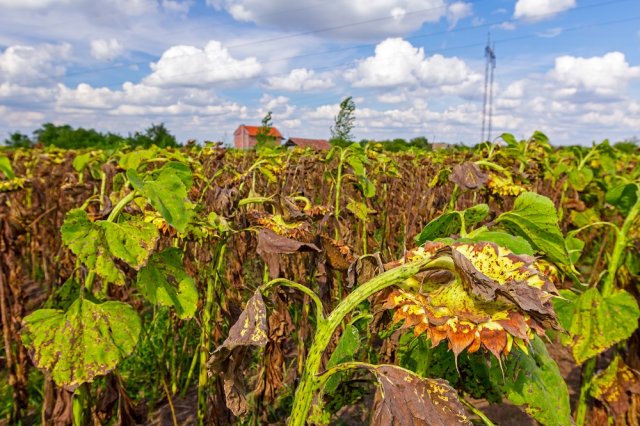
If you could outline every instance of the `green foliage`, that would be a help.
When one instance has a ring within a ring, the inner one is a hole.
[[[143,296],[152,303],[175,308],[177,314],[182,319],[194,317],[198,300],[198,292],[194,280],[184,270],[182,262],[182,254],[178,248],[168,248],[161,252],[153,254],[147,265],[140,270],[137,277],[137,286]]]
[[[0,155],[0,172],[2,172],[3,173],[5,178],[9,179],[13,179],[15,178],[15,174],[12,167],[11,162],[8,157],[4,156],[5,155]]]
[[[567,290],[562,290],[561,294],[564,299],[554,299],[554,304],[560,324],[569,332],[571,339],[571,344],[574,357],[578,363],[582,363],[590,358],[601,353],[615,344],[631,336],[637,327],[637,322],[640,317],[640,310],[634,296],[623,290],[618,290],[611,294],[604,297],[597,288],[591,288],[579,295]]]
[[[512,251],[513,253],[518,254],[534,255],[534,251],[528,241],[522,237],[518,236],[514,236],[505,232],[499,231],[490,231],[484,226],[468,234],[466,238],[461,241],[465,241],[479,242],[483,241],[494,242],[500,246],[505,247]]]
[[[131,353],[137,344],[141,328],[140,320],[135,310],[127,304],[113,301],[102,303],[95,303],[85,299],[78,299],[66,311],[50,309],[40,309],[23,319],[24,328],[22,335],[23,343],[33,351],[33,361],[37,367],[47,371],[58,385],[73,389],[84,383],[93,381],[96,376],[103,375],[114,369],[120,361]]]
[[[136,132],[132,135],[125,137],[110,132],[102,133],[93,129],[75,128],[69,125],[55,125],[51,123],[45,123],[39,129],[35,130],[33,140],[46,146],[53,146],[65,149],[83,149],[87,148],[108,149],[120,148],[127,145],[137,147],[149,147],[154,145],[162,148],[175,147],[179,146],[176,140],[163,123],[153,124],[143,132]],[[25,135],[13,134],[10,139],[4,142],[12,146],[32,146],[31,142]]]
[[[552,201],[546,197],[532,192],[525,192],[517,197],[513,209],[500,215],[495,221],[515,235],[525,238],[535,250],[543,253],[551,260],[561,265],[570,266],[571,262],[564,238],[558,224],[558,217]]]
[[[412,371],[422,377],[438,377],[447,380],[452,387],[462,390],[475,398],[484,398],[491,402],[500,402],[502,397],[501,391],[490,379],[490,367],[482,353],[471,354],[465,353],[459,355],[457,365],[453,354],[447,347],[446,342],[431,348],[431,341],[423,334],[416,337],[412,331],[402,334],[398,343],[397,353],[399,365]]]
[[[15,132],[10,134],[9,138],[4,140],[5,145],[12,148],[27,148],[31,147],[33,143],[30,138],[26,135],[19,132]]]
[[[90,221],[87,213],[83,210],[78,208],[68,212],[61,228],[62,240],[71,250],[90,270],[95,272],[99,275],[107,282],[119,285],[123,285],[125,280],[124,274],[116,265],[109,250],[109,246],[105,239],[104,230],[100,225]]]
[[[191,184],[191,176],[187,166],[178,166],[168,163],[155,173],[144,176],[139,174],[136,170],[132,169],[127,170],[127,176],[134,188],[147,198],[149,202],[163,217],[171,226],[175,227],[178,232],[185,232],[187,226],[192,215],[193,206],[188,202],[187,191]]]
[[[454,211],[445,213],[427,224],[416,238],[416,243],[419,247],[428,241],[432,241],[438,238],[446,238],[450,236],[461,232],[463,226],[461,216],[464,216],[464,228],[476,225],[487,217],[489,213],[489,207],[485,204],[479,204],[463,211]]]
[[[339,341],[327,364],[327,369],[335,366],[341,363],[352,361],[360,346],[360,335],[358,330],[353,324],[347,324],[344,329]],[[341,379],[341,374],[338,373],[331,376],[327,381],[324,388],[324,393],[331,394],[336,390]]]
[[[342,100],[340,104],[340,110],[334,121],[334,124],[331,128],[331,137],[330,139],[332,143],[349,142],[353,142],[352,130],[354,126],[355,118],[355,111],[356,107],[351,95]]]
[[[510,402],[516,405],[523,405],[525,412],[544,425],[555,426],[569,426],[573,424],[568,389],[555,362],[551,359],[543,342],[537,336],[531,342],[528,354],[519,349],[515,350],[513,354],[506,358],[503,372],[494,363],[491,373],[492,382],[497,384]]]
[[[106,243],[112,255],[122,260],[136,269],[138,269],[145,264],[159,237],[158,230],[154,225],[135,218],[130,218],[119,223],[105,221],[97,222],[104,230],[104,235]]]
[[[276,145],[278,141],[277,141],[276,137],[271,134],[273,127],[272,117],[272,113],[270,110],[263,118],[260,127],[256,136],[257,143],[256,147],[259,148]]]

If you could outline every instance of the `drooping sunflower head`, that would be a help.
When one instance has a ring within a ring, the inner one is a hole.
[[[414,276],[413,286],[393,291],[388,297],[385,308],[394,310],[393,322],[404,322],[403,327],[413,327],[416,335],[426,333],[434,346],[447,339],[456,357],[466,349],[470,354],[484,348],[498,358],[509,353],[514,344],[526,351],[527,344],[535,333],[542,335],[546,328],[559,328],[550,300],[557,292],[553,283],[538,269],[535,259],[529,256],[519,256],[504,248],[488,242],[473,243],[454,243],[450,245],[439,243],[430,243],[408,254],[409,259],[428,256],[436,258],[446,257],[451,260],[451,273],[447,282],[433,283],[433,274],[425,274],[417,280]]]

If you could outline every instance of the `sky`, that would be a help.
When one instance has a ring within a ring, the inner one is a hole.
[[[607,139],[617,141],[640,136],[640,0],[287,0],[0,0],[0,141],[16,130],[28,134],[46,122],[128,134],[161,122],[183,142],[189,139],[231,142],[239,124],[258,125],[267,112],[272,111],[273,124],[287,137],[327,138],[343,97],[352,96],[356,104],[355,140],[426,137],[430,140],[471,144],[480,143],[485,79],[485,49],[489,33],[496,57],[494,73],[492,139],[507,131],[523,139],[540,129],[555,145],[586,144]]]

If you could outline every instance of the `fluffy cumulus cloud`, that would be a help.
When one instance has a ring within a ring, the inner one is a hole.
[[[267,79],[267,84],[268,88],[273,90],[296,91],[311,91],[325,89],[332,87],[334,84],[330,76],[326,75],[318,75],[313,70],[309,70],[305,68],[297,68],[290,71],[288,75],[282,77],[278,76],[271,77]]]
[[[461,85],[471,77],[472,73],[465,62],[455,57],[448,58],[438,54],[426,58],[423,48],[417,48],[401,38],[389,38],[377,45],[374,56],[369,57],[359,62],[355,69],[349,70],[346,74],[346,78],[353,82],[354,86],[366,88],[379,87],[388,87],[410,85],[416,85],[424,87],[433,87],[438,86],[443,88],[447,86]]]
[[[605,55],[587,58],[570,56],[561,56],[555,59],[555,68],[551,71],[551,75],[561,87],[565,88],[565,93],[569,95],[584,92],[605,96],[622,95],[629,82],[635,79],[640,79],[640,66],[630,66],[622,52],[610,52]]]
[[[57,45],[47,44],[35,46],[28,46],[20,45],[10,46],[0,53],[0,81],[26,84],[30,83],[34,85],[42,84],[44,80],[64,74],[66,68],[60,63],[71,55],[71,45],[65,43]]]
[[[445,0],[339,0],[328,2],[313,0],[300,0],[293,6],[289,0],[207,0],[208,4],[219,10],[226,10],[234,19],[289,31],[302,31],[317,30],[318,34],[338,38],[356,39],[405,34],[420,28],[424,23],[435,22],[447,15],[448,9]]]
[[[531,21],[539,21],[552,18],[558,14],[572,8],[576,5],[576,0],[518,0],[515,6],[514,17],[520,19]]]
[[[144,84],[163,86],[201,86],[211,84],[245,80],[258,76],[262,68],[256,58],[252,57],[241,59],[234,59],[227,49],[218,41],[211,41],[203,48],[185,45],[173,46],[164,52],[158,62],[151,64],[152,74],[145,78]]]
[[[108,39],[97,39],[91,41],[91,55],[95,58],[102,61],[108,61],[120,56],[124,49],[124,47],[121,42],[114,38]]]
[[[449,29],[455,27],[460,20],[470,16],[473,14],[473,8],[471,3],[467,3],[462,1],[456,1],[448,6],[447,13],[447,19],[450,24]]]

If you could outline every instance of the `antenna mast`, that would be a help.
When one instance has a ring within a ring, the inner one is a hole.
[[[485,142],[487,140],[491,140],[492,121],[493,103],[493,92],[494,70],[496,66],[495,43],[492,45],[489,32],[488,36],[488,40],[484,55],[486,60],[484,86],[483,109],[482,123],[481,142]],[[485,140],[485,130],[487,130],[487,135]]]

